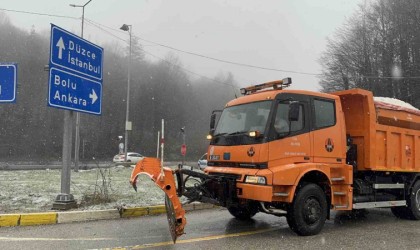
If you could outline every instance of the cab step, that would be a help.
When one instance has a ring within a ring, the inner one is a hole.
[[[339,181],[343,181],[346,179],[342,176],[340,177],[335,177],[331,178],[331,181],[338,182]]]
[[[339,209],[344,208],[348,208],[348,205],[338,204],[333,206],[335,207],[333,208]]]

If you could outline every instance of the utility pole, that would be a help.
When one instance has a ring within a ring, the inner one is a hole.
[[[74,171],[77,172],[78,172],[79,168],[79,161],[80,141],[80,112],[77,112],[76,115],[75,142],[75,157],[74,155],[75,164]],[[81,7],[82,9],[82,15],[81,34],[82,39],[84,35],[84,10],[85,8],[92,0],[87,1],[84,5],[80,5],[70,4],[71,7]]]
[[[132,47],[131,49],[132,41],[132,25],[123,24],[121,28],[120,29],[124,31],[128,31],[129,33],[129,54],[128,75],[127,89],[126,106],[126,110],[125,131],[125,162],[127,162],[128,142],[128,131],[133,129],[132,128],[132,124],[129,120],[129,105],[130,95],[129,97],[130,89],[131,68],[131,57],[132,57],[131,53]]]

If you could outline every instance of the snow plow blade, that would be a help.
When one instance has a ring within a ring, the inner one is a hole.
[[[160,160],[156,158],[145,158],[138,162],[132,172],[130,179],[130,183],[137,192],[137,179],[139,174],[146,174],[154,181],[156,185],[164,191],[166,195],[165,198],[165,204],[169,227],[172,238],[175,244],[178,237],[184,234],[184,228],[186,224],[185,211],[182,207],[176,192],[176,188],[174,175],[172,169],[165,167],[162,168],[161,165]]]

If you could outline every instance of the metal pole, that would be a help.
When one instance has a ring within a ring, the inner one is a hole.
[[[83,138],[82,147],[82,158],[85,158],[85,144],[86,140],[84,139]]]
[[[79,161],[80,141],[80,114],[78,111],[76,114],[76,119],[75,138],[75,154],[74,158],[75,162],[75,166],[74,171],[77,172],[78,172],[79,168]],[[81,32],[81,36],[83,39],[84,35],[84,14],[85,6],[86,6],[93,0],[90,0],[83,5],[70,5],[73,7],[81,7],[82,9],[82,17]]]
[[[64,210],[72,208],[76,206],[76,203],[72,194],[70,194],[71,167],[72,136],[73,122],[72,124],[73,118],[73,111],[64,110],[64,122],[63,141],[62,162],[61,181],[61,185],[60,194],[57,195],[55,200],[53,204],[53,209],[64,209]]]
[[[62,166],[61,179],[62,177],[61,184],[61,193],[64,194],[70,194],[70,188],[71,168],[71,154],[72,148],[71,150],[72,140],[72,131],[73,123],[71,122],[73,119],[73,111],[67,111],[66,109],[64,116],[64,130],[63,139]]]
[[[162,125],[161,132],[162,130],[161,137],[161,165],[163,168],[164,154],[164,119],[162,119],[162,123],[161,127]],[[163,169],[162,172],[163,174]]]
[[[164,157],[164,119],[162,119],[162,127],[161,131],[162,129],[161,140],[161,169],[160,180],[163,181],[164,181],[165,174],[164,173],[163,167]]]
[[[157,142],[157,154],[156,158],[159,158],[159,152],[160,138],[160,131],[158,131]]]
[[[75,138],[75,154],[74,158],[75,162],[75,166],[74,171],[77,172],[79,171],[79,159],[80,141],[80,114],[78,111],[76,114],[76,121]]]
[[[74,158],[75,162],[75,166],[74,171],[77,172],[79,171],[79,156],[80,138],[80,114],[78,111],[76,114],[76,119],[75,138],[75,154]],[[84,5],[82,8],[82,19],[81,34],[82,39],[83,37],[84,19]]]
[[[125,134],[125,161],[127,162],[128,142],[128,134],[129,114],[129,95],[130,91],[131,65],[131,43],[132,29],[132,25],[128,25],[129,27],[129,55],[128,74],[127,92],[126,111],[126,115]]]
[[[182,132],[183,142],[183,146],[186,146],[185,141],[186,137],[185,132],[185,128],[184,126],[181,130]],[[185,157],[186,153],[184,155],[183,153],[182,165],[184,165],[185,161]]]

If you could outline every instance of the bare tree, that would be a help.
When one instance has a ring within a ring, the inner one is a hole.
[[[328,40],[326,49],[320,59],[323,70],[323,74],[320,80],[322,90],[326,92],[356,87],[372,90],[375,95],[395,97],[419,106],[418,95],[420,77],[420,30],[419,26],[420,16],[420,2],[412,0],[377,0],[368,4],[361,5],[359,9],[347,23],[336,32],[333,37]]]

